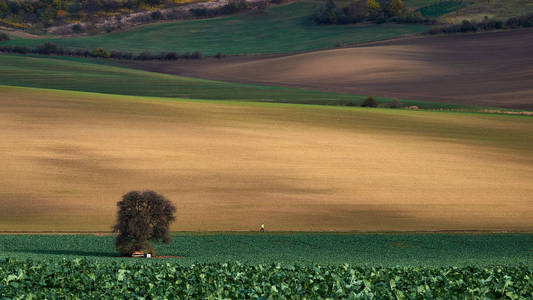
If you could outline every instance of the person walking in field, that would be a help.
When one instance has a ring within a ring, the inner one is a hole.
[[[260,232],[264,232],[265,230],[265,226],[266,225],[262,224],[261,223]]]

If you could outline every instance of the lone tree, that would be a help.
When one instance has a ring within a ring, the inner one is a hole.
[[[150,242],[151,241],[170,243],[169,228],[169,224],[175,220],[174,214],[177,210],[172,203],[163,196],[153,191],[146,191],[142,192],[136,191],[130,191],[122,197],[122,201],[116,203],[119,208],[117,219],[117,224],[113,227],[113,231],[118,233],[115,243],[116,248],[122,256],[130,256],[136,251],[141,251],[154,254],[154,250]]]
[[[372,96],[370,96],[366,98],[361,106],[366,107],[378,107],[378,102],[376,98]]]

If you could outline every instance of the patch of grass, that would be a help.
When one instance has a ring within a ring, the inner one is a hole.
[[[6,85],[102,93],[144,96],[221,100],[236,100],[249,101],[333,105],[344,105],[348,103],[360,105],[365,97],[358,95],[307,90],[303,89],[221,82],[143,71],[106,65],[102,61],[77,58],[55,58],[34,56],[0,55],[0,84]],[[421,108],[434,109],[449,109],[474,108],[469,106],[418,101],[400,100],[404,105],[416,105]],[[382,102],[386,102],[392,99],[378,98]]]
[[[493,19],[504,20],[510,18],[533,13],[533,3],[529,0],[492,0],[489,2],[486,0],[471,0],[463,2],[471,4],[459,9],[458,13],[451,12],[443,16],[442,16],[447,22],[456,23],[461,23],[464,19],[481,21],[486,17],[485,16]]]
[[[180,22],[161,23],[143,26],[127,31],[88,37],[64,38],[31,39],[15,38],[6,44],[34,47],[48,41],[53,42],[62,47],[94,49],[100,47],[110,50],[130,51],[136,53],[148,50],[157,52],[162,51],[174,51],[179,53],[199,51],[205,55],[227,54],[280,53],[302,51],[334,47],[338,44],[346,44],[385,39],[427,31],[430,27],[423,25],[389,24],[376,25],[372,24],[328,26],[320,26],[312,23],[310,19],[315,3],[311,2],[298,2],[271,8],[265,14],[257,15],[252,12],[221,18]]]
[[[424,16],[427,17],[433,18],[441,16],[457,10],[457,9],[465,7],[472,4],[468,2],[462,1],[441,1],[421,8],[417,10]]]
[[[428,6],[433,4],[441,2],[443,0],[403,0],[404,3],[407,7],[412,8],[419,8],[424,6]]]
[[[347,263],[357,265],[382,266],[461,266],[474,265],[481,266],[492,265],[513,266],[522,264],[533,267],[533,258],[530,247],[533,242],[533,235],[529,234],[331,234],[309,233],[249,233],[245,234],[237,233],[209,234],[176,233],[171,244],[155,245],[159,256],[183,256],[183,258],[171,259],[174,263],[183,264],[237,261],[249,264],[263,264],[280,263],[285,265],[332,264],[342,264]],[[72,235],[0,235],[0,258],[51,260],[82,258],[100,261],[138,262],[138,260],[118,257],[113,245],[114,236]],[[161,261],[160,259],[142,260],[147,263]],[[417,247],[397,247],[403,244]]]

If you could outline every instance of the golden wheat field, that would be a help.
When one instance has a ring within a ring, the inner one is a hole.
[[[0,228],[5,231],[109,231],[114,221],[116,203],[125,192],[135,189],[154,189],[174,201],[178,210],[178,219],[171,230],[255,230],[264,222],[268,230],[343,231],[508,230],[533,231],[533,121],[532,117],[439,112],[205,101],[133,97],[0,86]]]

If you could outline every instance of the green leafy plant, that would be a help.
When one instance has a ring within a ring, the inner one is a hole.
[[[110,262],[102,263],[77,259],[54,262],[46,261],[22,261],[0,260],[0,289],[3,298],[137,298],[141,297],[193,299],[218,298],[231,299],[266,298],[352,299],[529,299],[533,292],[533,271],[526,266],[508,267],[449,267],[435,268],[413,267],[377,267],[342,265],[331,266],[313,265],[309,266],[247,265],[236,262],[228,263],[208,263],[185,266],[168,262],[126,263]]]

